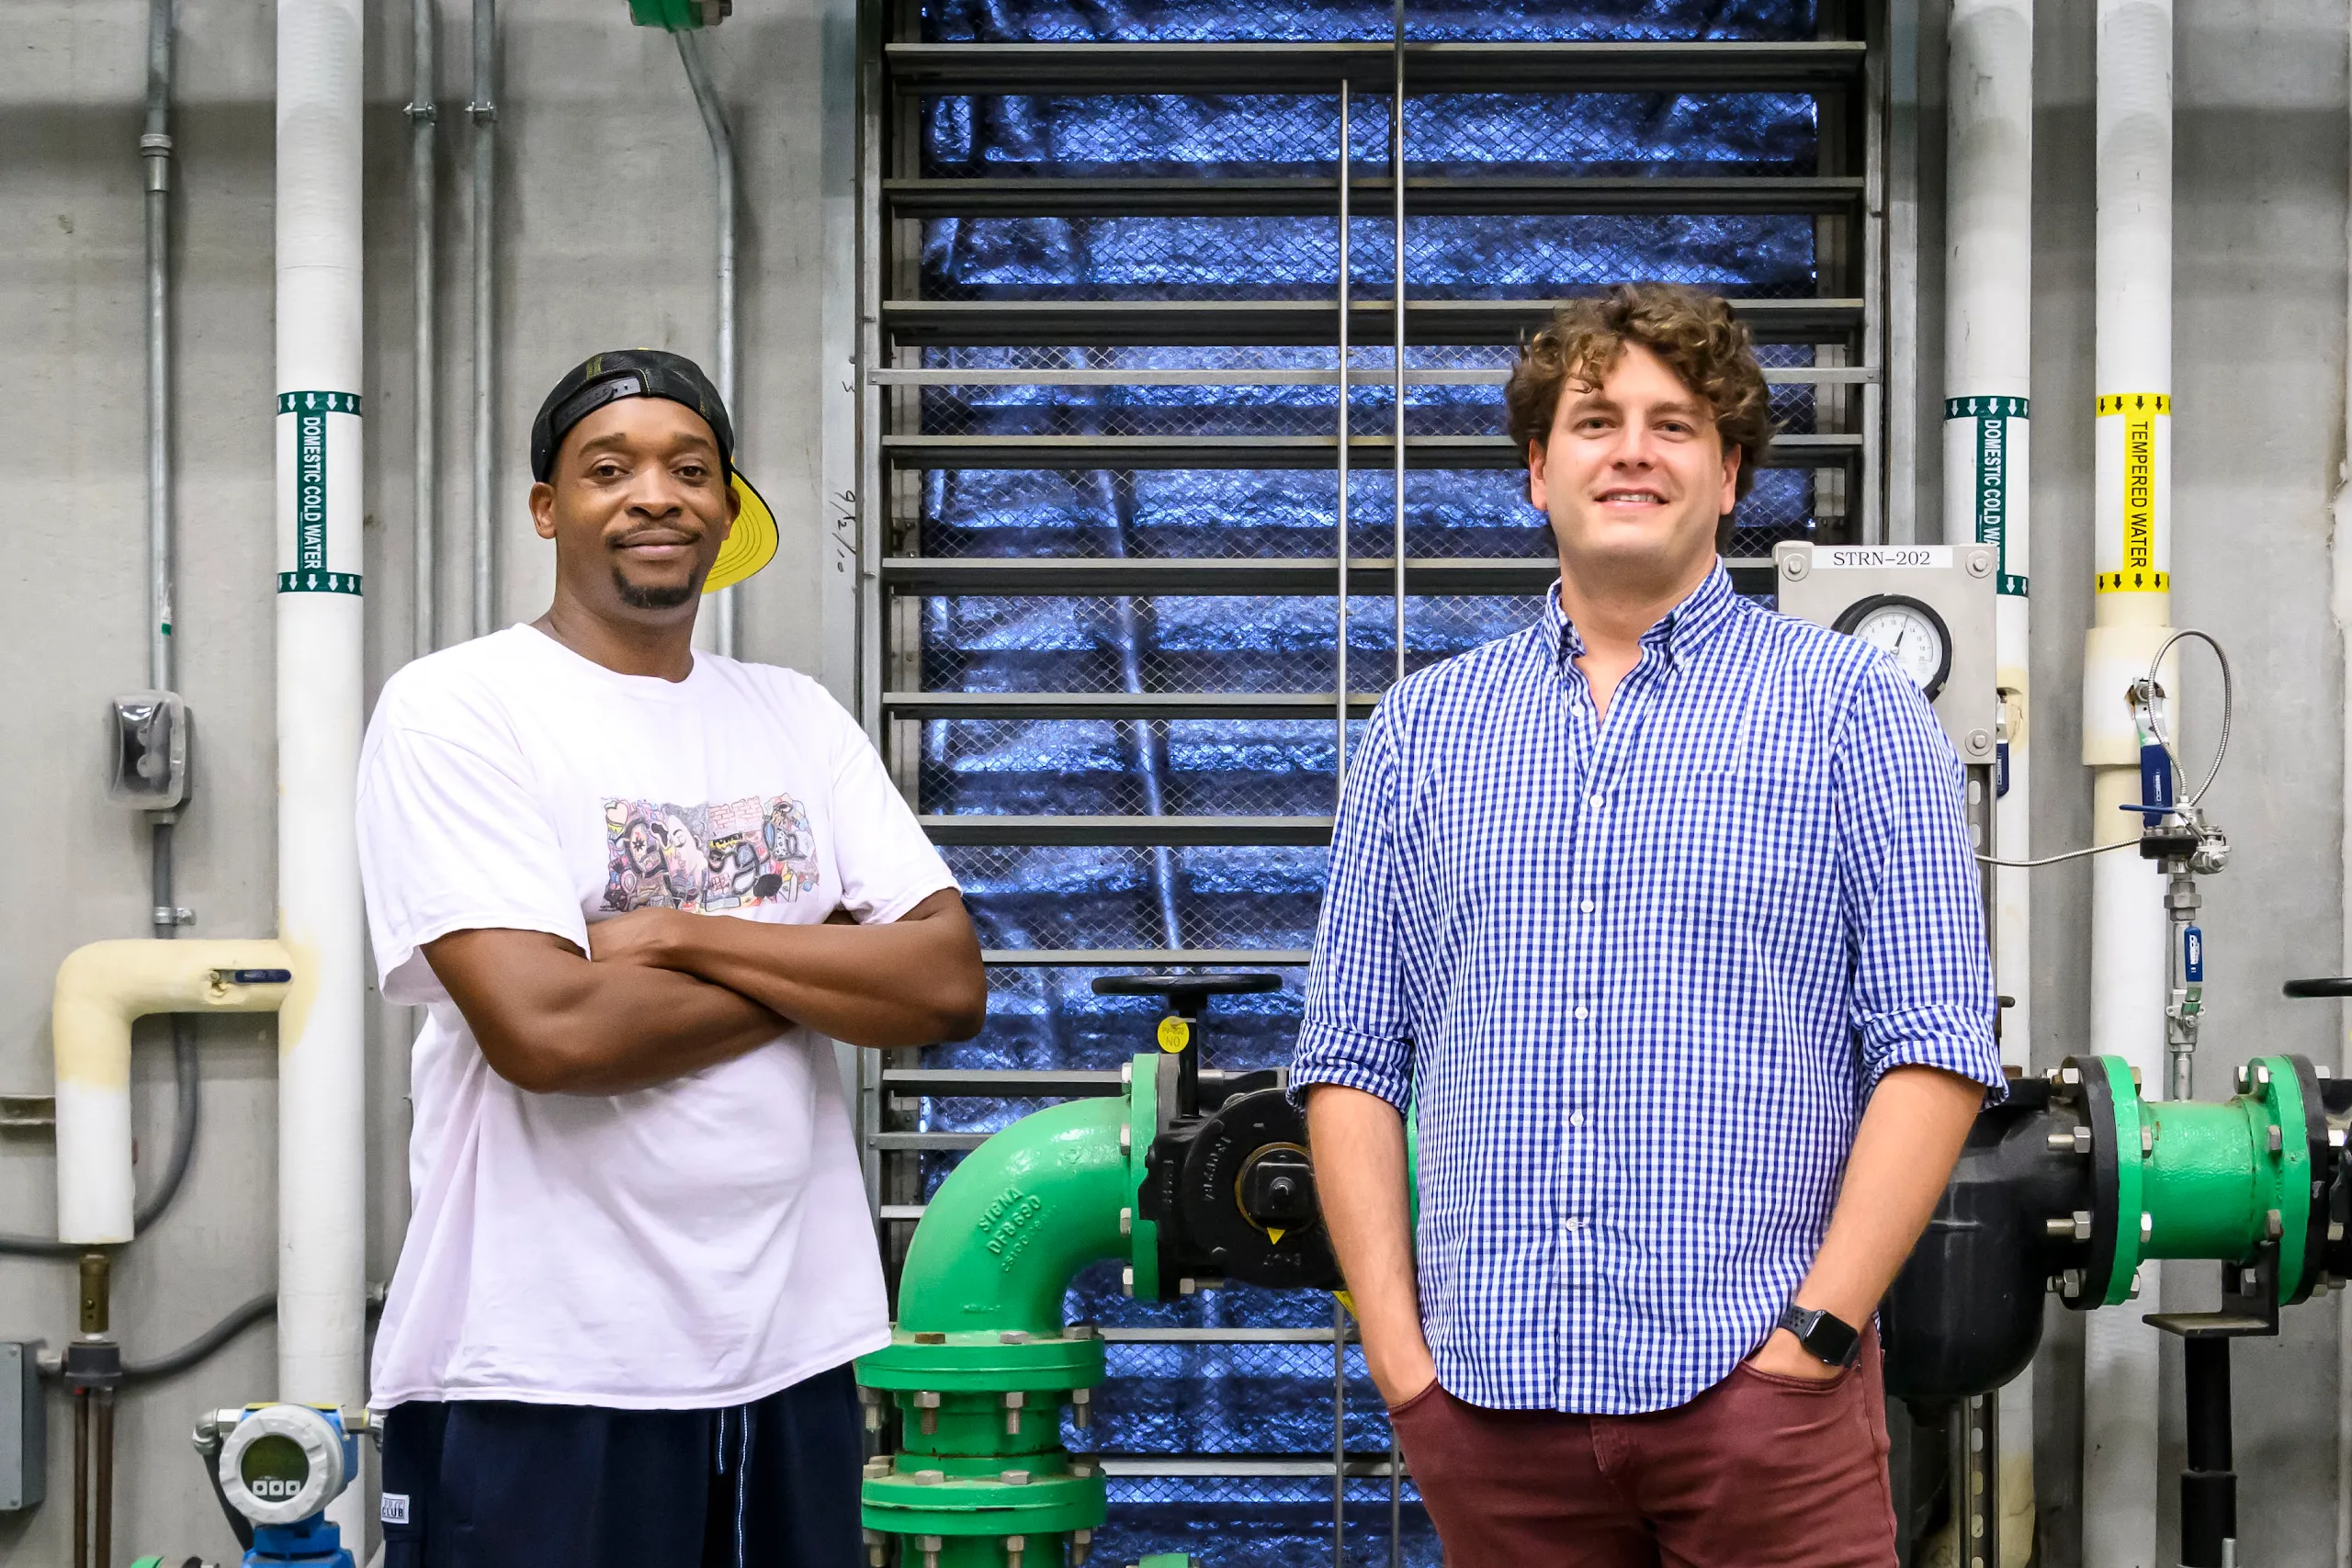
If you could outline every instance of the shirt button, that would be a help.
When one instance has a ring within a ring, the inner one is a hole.
[[[1581,1222],[1578,1218],[1571,1217],[1565,1221],[1563,1229],[1571,1234],[1578,1232],[1581,1227]]]
[[[1578,907],[1581,913],[1590,914],[1596,911],[1596,902],[1589,897],[1581,901]]]
[[[1599,793],[1595,793],[1589,796],[1588,804],[1590,808],[1597,811],[1604,809],[1604,796]]]
[[[1581,1128],[1584,1122],[1583,1112],[1579,1110],[1571,1112],[1569,1119],[1569,1123],[1572,1128]]]
[[[1574,1010],[1573,1016],[1576,1021],[1587,1021],[1589,1017],[1589,1010],[1583,1006],[1578,1006]]]

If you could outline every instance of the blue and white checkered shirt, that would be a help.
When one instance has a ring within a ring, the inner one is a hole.
[[[1418,1110],[1418,1268],[1421,1312],[1442,1383],[1457,1398],[1487,1406],[1621,1415],[1677,1406],[1714,1384],[1765,1339],[1823,1238],[1863,1103],[1890,1067],[1924,1064],[1998,1087],[1994,998],[1958,761],[1920,694],[1879,650],[1743,601],[1721,567],[1651,632],[1600,719],[1576,659],[1584,648],[1553,596],[1536,626],[1401,681],[1381,704],[1351,762],[1291,1083],[1347,1085]]]

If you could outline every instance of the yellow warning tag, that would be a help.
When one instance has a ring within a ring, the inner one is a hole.
[[[1163,1053],[1181,1054],[1190,1043],[1192,1033],[1190,1022],[1182,1017],[1171,1015],[1161,1019],[1157,1031],[1157,1043]]]
[[[2168,573],[2154,569],[2155,419],[2171,416],[2170,397],[2165,393],[2128,393],[2099,396],[2097,400],[2098,418],[2120,417],[2123,421],[2122,569],[2096,575],[2098,592],[2169,592]]]

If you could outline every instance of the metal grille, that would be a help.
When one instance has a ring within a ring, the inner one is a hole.
[[[1570,7],[1415,3],[1399,26],[1389,0],[866,0],[861,308],[861,707],[893,773],[961,879],[990,964],[989,1021],[978,1039],[867,1060],[859,1100],[875,1198],[893,1266],[932,1192],[977,1142],[1061,1094],[1110,1093],[1157,1021],[1150,1000],[1093,996],[1094,976],[1188,965],[1273,969],[1280,990],[1221,1001],[1209,1017],[1209,1061],[1235,1070],[1282,1065],[1295,1030],[1342,756],[1395,677],[1525,626],[1549,581],[1552,541],[1503,429],[1502,388],[1516,345],[1559,297],[1625,277],[1681,278],[1735,297],[1758,334],[1782,441],[1733,521],[1729,553],[1744,591],[1769,591],[1763,558],[1779,539],[1873,539],[1879,531],[1879,72],[1875,50],[1818,0],[1588,0]],[[1112,1488],[1103,1561],[1182,1550],[1206,1564],[1438,1564],[1439,1551],[1343,1319],[1329,1298],[1232,1287],[1167,1303],[1127,1301],[1110,1265],[1073,1282],[1067,1315],[1103,1326],[1113,1368],[1090,1429],[1065,1439],[1101,1457]],[[1712,47],[1730,40],[1777,46],[1767,66]],[[1396,209],[1399,69],[1405,202]]]

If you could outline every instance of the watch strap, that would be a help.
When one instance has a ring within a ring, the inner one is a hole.
[[[1826,1365],[1843,1369],[1853,1365],[1858,1359],[1860,1347],[1860,1331],[1825,1310],[1802,1308],[1792,1299],[1784,1303],[1776,1326],[1788,1330],[1806,1351]]]

